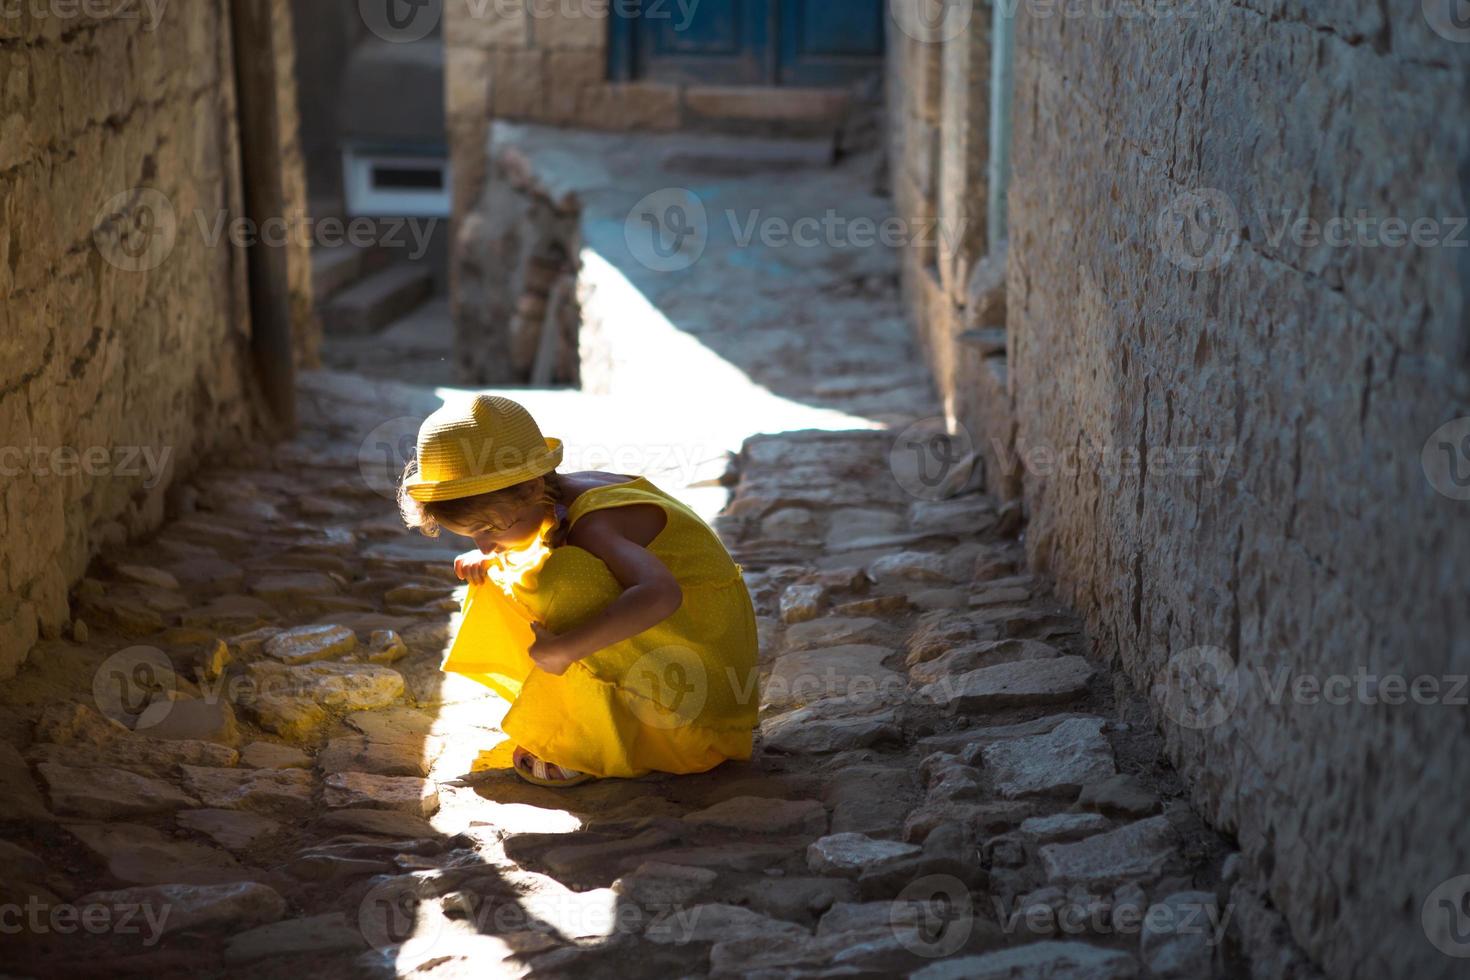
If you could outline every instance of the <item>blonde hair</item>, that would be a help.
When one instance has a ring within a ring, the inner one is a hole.
[[[554,471],[515,485],[486,493],[451,500],[428,502],[414,500],[406,491],[407,484],[418,479],[417,461],[411,461],[405,470],[397,492],[399,511],[406,525],[431,538],[437,538],[444,522],[462,526],[477,523],[489,523],[496,526],[506,523],[507,512],[538,502],[554,517],[557,505],[563,502],[565,487],[561,476]],[[554,531],[557,523],[554,519],[551,523]]]

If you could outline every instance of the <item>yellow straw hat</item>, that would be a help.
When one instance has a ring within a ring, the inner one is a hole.
[[[425,502],[452,500],[506,488],[552,472],[563,459],[562,441],[543,437],[537,423],[521,405],[504,397],[481,395],[470,401],[446,405],[429,416],[420,428],[417,446],[418,473],[406,485],[408,495],[414,500]]]

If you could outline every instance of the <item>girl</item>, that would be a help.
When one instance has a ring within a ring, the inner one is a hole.
[[[569,786],[596,777],[703,772],[728,759],[749,759],[757,708],[755,619],[740,571],[712,530],[687,508],[643,479],[597,472],[559,474],[562,443],[545,438],[525,408],[506,398],[483,395],[466,404],[444,407],[425,420],[398,495],[405,523],[432,537],[442,528],[472,540],[477,548],[455,560],[455,572],[470,584],[462,624],[442,669],[471,676],[512,702],[501,727],[516,746],[512,760],[517,775],[538,785]]]

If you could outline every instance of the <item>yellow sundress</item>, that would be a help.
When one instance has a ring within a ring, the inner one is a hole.
[[[600,650],[556,676],[536,668],[528,653],[533,640],[529,622],[538,621],[555,633],[567,632],[597,614],[623,591],[607,566],[591,553],[571,545],[554,548],[535,565],[469,588],[460,630],[441,668],[481,682],[511,702],[501,726],[510,741],[547,762],[600,777],[635,777],[651,771],[693,773],[705,771],[728,759],[749,759],[758,710],[757,641],[754,613],[740,570],[712,530],[686,506],[640,477],[632,481],[584,491],[566,513],[569,525],[592,511],[639,504],[656,504],[666,513],[667,524],[647,548],[671,569],[683,591],[683,605],[670,618],[622,643]]]

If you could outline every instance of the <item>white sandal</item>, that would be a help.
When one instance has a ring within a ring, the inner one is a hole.
[[[529,783],[540,786],[554,788],[565,788],[581,784],[596,778],[590,774],[580,772],[541,760],[526,750],[517,748],[514,763],[514,770],[519,777]]]

